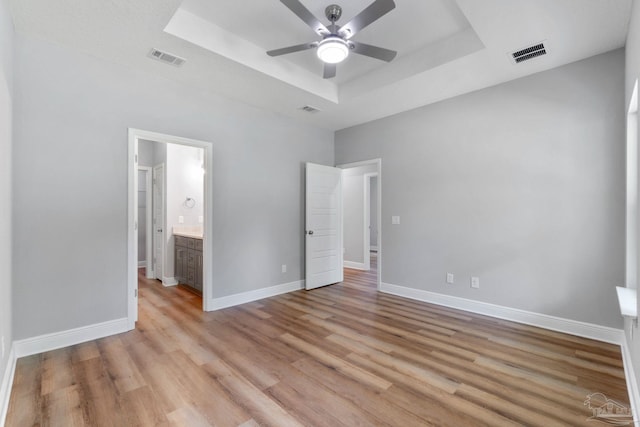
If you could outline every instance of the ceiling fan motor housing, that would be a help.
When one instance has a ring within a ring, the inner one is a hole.
[[[328,6],[327,6],[325,10],[325,15],[330,22],[334,23],[339,20],[342,14],[342,9],[339,5],[333,4]]]

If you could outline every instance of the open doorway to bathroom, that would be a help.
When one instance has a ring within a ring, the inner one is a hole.
[[[143,131],[130,129],[129,236],[129,328],[134,329],[137,315],[138,279],[144,285],[171,287],[176,286],[185,291],[192,292],[202,304],[202,309],[206,310],[211,291],[211,204],[207,194],[212,185],[211,174],[208,170],[212,162],[210,144],[200,141]]]
[[[336,166],[342,169],[343,219],[343,264],[345,268],[345,278],[348,270],[357,271],[360,279],[380,289],[381,277],[380,268],[381,264],[382,250],[380,231],[381,225],[381,158]]]

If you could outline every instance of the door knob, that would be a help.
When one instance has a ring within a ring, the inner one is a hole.
[[[157,232],[161,232],[164,230],[161,229],[157,229]]]
[[[314,234],[313,230],[309,230],[308,233],[309,235],[313,235]]]

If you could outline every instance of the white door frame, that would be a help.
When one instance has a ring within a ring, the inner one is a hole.
[[[363,224],[364,224],[363,241],[363,250],[364,270],[369,271],[371,267],[370,244],[370,236],[371,230],[370,223],[371,219],[370,206],[370,186],[372,177],[378,177],[378,172],[366,173],[363,175],[364,183],[364,207],[363,211],[364,215]]]
[[[152,205],[152,172],[153,168],[148,166],[137,166],[138,171],[145,171],[146,173],[146,214],[146,228],[145,232],[147,237],[145,242],[147,258],[145,267],[146,277],[151,279],[153,276],[153,265],[151,257],[153,252],[153,242]]]
[[[165,275],[166,257],[166,249],[167,245],[166,236],[167,227],[166,218],[166,167],[165,163],[160,163],[153,166],[153,182],[152,189],[154,196],[157,189],[161,197],[154,197],[152,205],[153,255],[153,270],[154,274],[150,279],[159,279],[164,286],[172,286],[178,284],[173,282],[173,277],[170,282]],[[155,215],[158,207],[160,211],[159,218]],[[160,239],[158,239],[158,233],[160,233]],[[159,272],[159,266],[161,267]]]
[[[138,178],[137,174],[138,162],[138,141],[141,139],[167,143],[191,146],[203,149],[204,157],[204,193],[203,250],[203,311],[211,311],[209,302],[211,298],[213,289],[213,219],[212,200],[213,178],[212,169],[213,161],[212,144],[208,142],[131,128],[128,128],[128,248],[127,293],[128,309],[127,313],[129,330],[135,329],[135,323],[138,317],[137,296],[137,253],[138,249],[137,234],[137,208]]]
[[[380,290],[381,282],[382,258],[383,254],[382,241],[382,228],[381,224],[382,220],[381,210],[382,202],[382,165],[381,167],[382,160],[379,158],[351,163],[336,165],[336,167],[343,169],[347,169],[362,166],[370,165],[374,164],[377,165],[377,174],[378,180],[377,193],[378,197],[377,202],[377,214],[378,242],[378,251],[377,255],[378,259],[377,272],[377,281],[376,286],[378,290]],[[370,267],[370,258],[365,257],[365,264],[369,258],[369,269]],[[365,247],[365,253],[368,253],[369,248]]]

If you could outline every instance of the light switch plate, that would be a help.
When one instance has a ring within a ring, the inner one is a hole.
[[[454,274],[450,273],[447,273],[446,276],[446,283],[451,284],[455,283],[454,282]]]
[[[201,223],[202,225],[203,221],[203,216],[198,216],[198,223]]]
[[[400,216],[392,216],[392,224],[397,225],[401,224],[400,223]]]
[[[474,288],[480,288],[480,282],[479,277],[471,277],[471,287]]]
[[[178,218],[178,222],[179,224],[183,224],[184,222],[184,216],[179,216]]]
[[[281,271],[282,273],[286,273],[287,271],[287,265],[285,264],[284,263],[281,267]]]

